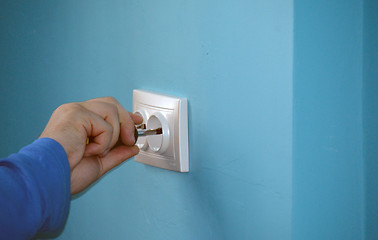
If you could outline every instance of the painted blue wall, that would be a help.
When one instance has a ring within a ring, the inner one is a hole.
[[[190,173],[182,174],[143,165],[130,160],[105,177],[86,192],[73,198],[67,225],[60,235],[44,236],[65,239],[246,239],[344,240],[376,239],[378,235],[375,224],[378,220],[377,167],[377,87],[377,5],[375,0],[291,1],[268,0],[262,1],[201,1],[171,0],[159,2],[151,1],[9,1],[0,1],[0,125],[5,126],[0,132],[0,156],[6,156],[38,137],[53,110],[62,103],[109,95],[115,96],[126,108],[131,109],[132,90],[139,88],[187,97],[189,101]]]
[[[65,230],[57,239],[291,239],[292,178],[293,20],[293,2],[276,0],[262,1],[160,1],[11,1],[0,2],[1,100],[1,123],[7,128],[1,132],[1,155],[5,156],[37,137],[54,108],[67,101],[77,101],[98,96],[113,95],[127,108],[131,110],[131,92],[136,88],[152,90],[187,97],[189,101],[190,120],[190,174],[181,174],[143,165],[130,160],[107,176],[83,195],[73,199],[69,218]]]
[[[366,213],[366,233],[367,239],[378,239],[378,227],[377,229],[378,218],[378,155],[378,74],[378,2],[374,0],[366,0],[364,7],[364,83],[363,87],[364,97],[364,150],[366,165],[365,164],[366,198],[366,205],[365,209]]]
[[[359,0],[344,1],[338,0],[329,1],[325,0],[321,1],[304,0],[295,2],[294,53],[294,117],[293,186],[293,238],[310,240],[345,239],[363,239],[364,233],[363,151],[362,120],[362,46],[363,2]]]

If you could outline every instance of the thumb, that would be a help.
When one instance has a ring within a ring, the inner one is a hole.
[[[138,154],[140,149],[136,146],[129,146],[121,145],[111,150],[105,157],[101,158],[98,159],[102,168],[101,168],[99,176],[101,176],[113,168],[124,162],[126,160]]]

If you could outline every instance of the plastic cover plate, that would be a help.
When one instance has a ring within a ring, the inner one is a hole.
[[[154,151],[149,147],[144,149],[140,149],[140,153],[135,157],[135,161],[157,167],[180,172],[189,172],[188,131],[187,99],[141,90],[133,90],[133,112],[143,111],[146,116],[146,123],[151,116],[157,113],[162,116],[167,120],[169,131],[169,144],[165,151],[161,153]]]

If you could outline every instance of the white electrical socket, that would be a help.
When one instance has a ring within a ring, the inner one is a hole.
[[[154,93],[149,91],[139,90],[133,90],[133,112],[141,114],[148,129],[162,128],[162,135],[143,136],[138,138],[137,145],[140,149],[140,153],[135,157],[135,161],[154,166],[180,172],[189,172],[188,130],[188,125],[187,102],[186,98],[180,98],[163,94]]]

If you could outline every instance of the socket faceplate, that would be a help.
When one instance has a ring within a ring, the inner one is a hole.
[[[158,119],[164,122],[161,124],[166,126],[165,130],[163,129],[162,146],[161,150],[156,151],[156,136],[147,137],[147,143],[145,148],[141,148],[139,154],[135,157],[135,161],[161,168],[181,172],[189,172],[188,130],[187,99],[141,90],[133,90],[133,112],[144,112],[146,116],[145,123],[152,117],[153,122]],[[154,146],[153,150],[148,144],[149,137]]]

